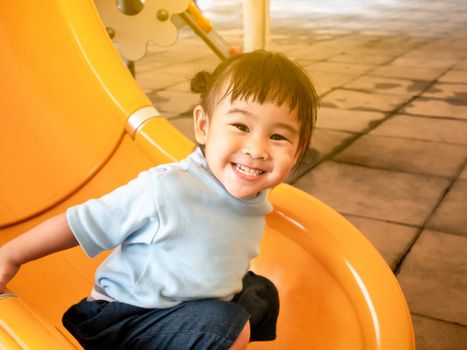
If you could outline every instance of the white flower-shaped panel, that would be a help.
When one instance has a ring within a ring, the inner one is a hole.
[[[134,15],[127,15],[121,12],[118,8],[115,0],[96,0],[95,4],[106,27],[112,31],[114,42],[123,56],[129,60],[134,61],[140,59],[146,54],[147,44],[151,41],[160,46],[169,46],[175,43],[178,37],[178,30],[171,19],[172,15],[179,14],[187,10],[189,4],[189,0],[146,0],[141,11]]]

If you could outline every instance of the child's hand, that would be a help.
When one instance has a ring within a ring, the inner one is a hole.
[[[7,284],[16,274],[20,268],[20,265],[14,263],[12,259],[10,259],[8,253],[4,247],[0,247],[0,293],[3,293],[5,291]]]

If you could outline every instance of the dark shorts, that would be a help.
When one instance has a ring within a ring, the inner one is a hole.
[[[249,341],[263,341],[276,339],[276,325],[279,309],[279,300],[277,291],[273,283],[264,277],[249,272],[243,279],[243,290],[230,302],[211,299],[185,302],[169,309],[148,309],[117,302],[98,301],[89,301],[85,299],[71,307],[63,316],[63,324],[86,350],[131,349],[229,349],[239,335],[248,320],[250,320],[251,335]]]

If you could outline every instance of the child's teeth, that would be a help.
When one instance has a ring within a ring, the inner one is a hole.
[[[241,172],[248,175],[253,176],[257,176],[262,174],[263,172],[262,170],[254,169],[247,167],[243,165],[237,164],[237,169]]]

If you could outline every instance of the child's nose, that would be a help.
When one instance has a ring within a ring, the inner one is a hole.
[[[246,155],[247,154],[254,159],[261,160],[265,160],[269,158],[269,155],[266,142],[260,138],[251,138],[244,146],[243,151]]]

